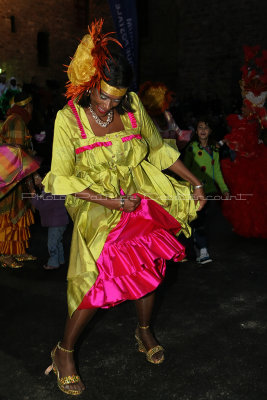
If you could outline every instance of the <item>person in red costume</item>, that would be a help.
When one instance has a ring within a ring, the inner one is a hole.
[[[242,68],[242,79],[240,83],[243,98],[242,115],[232,114],[227,117],[227,121],[230,128],[230,133],[225,136],[224,141],[230,148],[235,151],[236,156],[234,160],[227,159],[221,160],[221,167],[226,182],[230,190],[231,196],[230,201],[223,201],[223,213],[233,226],[233,230],[238,234],[245,237],[254,237],[267,238],[267,148],[263,142],[259,139],[261,131],[267,127],[267,111],[264,106],[267,95],[267,50],[261,50],[259,46],[254,47],[244,47],[245,57],[245,64]]]

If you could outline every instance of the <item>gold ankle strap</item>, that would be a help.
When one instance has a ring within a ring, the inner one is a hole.
[[[60,343],[59,341],[57,345],[58,349],[59,349],[64,352],[70,353],[74,352],[74,349],[70,350],[64,348],[60,346],[61,341]]]
[[[140,326],[140,324],[138,324],[139,328],[142,329],[149,329],[150,326],[149,325],[145,326]]]

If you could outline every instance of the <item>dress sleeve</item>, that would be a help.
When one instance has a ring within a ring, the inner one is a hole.
[[[215,180],[218,185],[220,189],[221,193],[229,192],[229,190],[225,182],[221,171],[219,157],[219,152],[216,152],[214,158],[214,176]]]
[[[43,181],[45,187],[45,191],[53,194],[64,195],[78,193],[90,187],[93,183],[93,182],[88,175],[85,180],[75,175],[75,152],[74,143],[72,135],[72,125],[65,120],[63,111],[62,110],[57,113],[57,116],[55,122],[52,157],[51,170],[46,176]]]
[[[157,129],[155,125],[145,110],[140,100],[137,95],[134,95],[135,102],[134,106],[136,107],[139,117],[139,122],[141,129],[141,134],[148,144],[149,148],[148,161],[159,169],[162,170],[169,168],[180,157],[180,153],[165,142],[163,141],[162,137]]]

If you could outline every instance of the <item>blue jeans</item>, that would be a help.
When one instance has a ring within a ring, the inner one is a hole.
[[[64,255],[64,250],[62,241],[63,239],[63,235],[65,231],[67,226],[65,225],[66,226],[53,227],[49,227],[48,230],[48,251],[50,256],[48,260],[47,265],[55,267],[59,267],[60,264],[64,264],[65,260]]]
[[[193,229],[193,235],[194,243],[197,249],[206,248],[208,247],[208,222],[207,224],[208,215],[211,205],[211,201],[207,201],[205,205],[202,210],[197,213],[198,215],[197,219],[193,221],[192,225]]]

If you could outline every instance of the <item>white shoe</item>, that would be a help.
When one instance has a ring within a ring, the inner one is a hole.
[[[204,264],[212,262],[213,260],[211,259],[207,250],[207,248],[201,248],[200,251],[199,257],[196,258],[196,261],[201,264]]]

